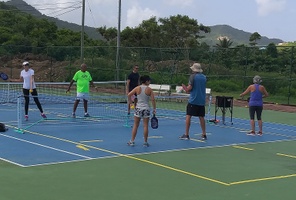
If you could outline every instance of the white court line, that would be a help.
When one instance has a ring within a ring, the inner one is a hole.
[[[279,136],[293,139],[296,138],[296,135],[290,135],[278,133],[276,133],[264,131],[263,134],[270,135]],[[249,131],[249,127],[248,129],[236,127],[231,125],[232,126],[228,126],[217,124],[212,126],[217,126],[221,128],[227,128],[237,130],[242,133],[243,132],[247,130]],[[294,130],[290,130],[284,129],[273,128],[269,126],[264,126],[269,128],[272,129],[273,129],[284,132],[295,132]],[[234,124],[238,125],[241,124],[246,125],[245,123],[244,123],[239,122]]]
[[[262,127],[266,127],[269,128],[273,130],[286,131],[292,132],[296,132],[296,129],[292,130],[291,129],[279,128],[274,127],[272,126],[276,125],[274,126],[279,125],[290,127],[295,127],[295,125],[293,125],[281,123],[264,121],[264,126]],[[232,118],[234,119],[242,121],[240,122],[234,122],[236,123],[232,122],[236,125],[237,124],[249,126],[250,125],[249,123],[249,119],[237,118]],[[246,121],[248,122],[245,122]]]
[[[9,163],[22,167],[27,167],[18,163],[14,162],[11,161],[0,157],[0,160],[2,160]]]
[[[13,139],[24,142],[38,146],[39,146],[49,149],[64,153],[76,156],[87,159],[93,159],[93,158],[86,156],[74,153],[60,149],[59,149],[45,145],[40,144],[35,142],[33,142],[26,140],[10,136],[2,134],[0,134],[1,135],[8,138]]]
[[[274,123],[272,124],[268,125],[264,125],[263,128],[267,128],[273,130],[281,131],[285,132],[289,132],[293,133],[295,132],[296,134],[296,129],[292,130],[292,129],[281,128],[277,128],[269,125],[273,125],[277,126],[276,125],[278,124]],[[241,122],[234,123],[237,125],[243,125],[250,126],[249,124]],[[294,126],[291,125],[286,125],[292,127]],[[279,124],[282,125],[284,124]]]

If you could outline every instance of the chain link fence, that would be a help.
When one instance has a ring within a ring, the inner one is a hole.
[[[173,89],[177,86],[188,82],[188,78],[191,71],[189,68],[193,62],[200,62],[204,68],[204,73],[208,78],[208,85],[216,94],[238,94],[245,90],[248,85],[252,84],[252,79],[255,75],[259,75],[263,78],[263,83],[271,97],[271,101],[283,104],[296,105],[296,71],[295,64],[296,56],[294,47],[270,45],[266,47],[245,47],[245,46],[233,48],[212,48],[202,45],[194,49],[176,48],[134,48],[121,47],[119,50],[119,63],[116,63],[117,47],[107,46],[86,47],[83,49],[84,53],[84,62],[88,64],[88,69],[91,73],[95,81],[102,81],[125,80],[135,64],[140,65],[140,74],[147,74],[151,76],[153,83],[160,84],[170,84]],[[38,81],[51,82],[70,81],[74,73],[78,70],[81,63],[81,47],[69,46],[65,47],[61,46],[36,47],[4,45],[6,46],[0,46],[0,56],[1,70],[13,77],[18,76],[21,69],[21,64],[23,60],[27,60],[31,62],[33,67],[38,75]]]

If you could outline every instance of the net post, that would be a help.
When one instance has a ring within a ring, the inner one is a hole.
[[[7,85],[8,89],[6,90],[8,90],[7,95],[7,102],[10,102],[9,95],[10,97],[10,84]]]
[[[133,126],[129,124],[130,119],[130,115],[127,115],[127,117],[124,125],[122,126],[130,128]]]
[[[212,100],[212,95],[210,94],[208,102],[208,109],[207,118],[207,122],[211,121],[210,120],[211,104]]]
[[[16,132],[21,133],[23,134],[24,132],[22,130],[22,122],[21,118],[22,120],[21,116],[22,118],[21,103],[21,96],[18,96],[17,99],[17,130],[15,130]]]

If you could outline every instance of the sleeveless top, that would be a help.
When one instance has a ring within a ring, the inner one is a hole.
[[[249,103],[249,106],[263,106],[263,103],[262,94],[259,89],[260,84],[259,86],[259,84],[254,84],[255,86],[255,91],[253,92],[251,92]]]
[[[137,103],[136,108],[138,108],[142,110],[146,109],[150,109],[149,100],[150,98],[151,97],[145,94],[145,89],[149,86],[142,85],[140,87],[141,89],[141,93],[137,95],[137,99],[138,99]]]

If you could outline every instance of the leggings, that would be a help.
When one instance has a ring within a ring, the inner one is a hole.
[[[29,103],[30,100],[29,93],[30,95],[29,89],[24,89],[23,87],[23,91],[25,102],[25,115],[28,115]],[[41,113],[43,113],[43,110],[40,102],[39,102],[37,90],[35,89],[33,89],[33,92],[31,94],[32,95],[35,102],[37,106]]]

